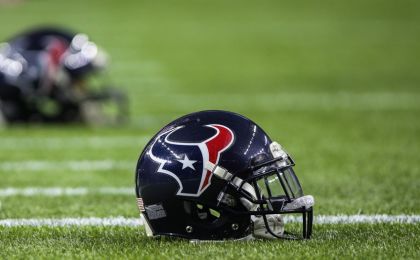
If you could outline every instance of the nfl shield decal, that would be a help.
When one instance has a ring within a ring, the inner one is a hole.
[[[234,140],[234,135],[231,129],[223,125],[217,124],[211,124],[203,126],[215,129],[215,134],[207,139],[197,143],[176,142],[169,137],[184,126],[181,126],[170,130],[159,135],[149,150],[149,154],[153,161],[157,162],[159,165],[157,172],[169,175],[176,180],[179,185],[178,195],[198,197],[210,186],[212,172],[205,169],[205,163],[209,161],[217,166],[221,154],[231,146]],[[161,155],[159,158],[157,155]]]

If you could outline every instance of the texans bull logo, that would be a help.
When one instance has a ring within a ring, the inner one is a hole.
[[[155,162],[160,163],[157,172],[166,174],[174,178],[179,185],[178,195],[198,197],[209,187],[211,182],[212,172],[205,168],[205,163],[209,161],[217,166],[221,153],[230,147],[234,140],[234,134],[229,128],[223,125],[215,124],[209,124],[204,126],[215,129],[216,133],[208,139],[198,143],[187,143],[170,140],[170,135],[184,127],[182,126],[175,128],[163,133],[156,138],[149,152],[150,156]]]

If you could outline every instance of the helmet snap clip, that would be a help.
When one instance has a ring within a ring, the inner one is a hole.
[[[239,225],[237,223],[233,223],[231,227],[233,228],[231,229],[235,231],[239,229]]]
[[[193,231],[193,227],[191,226],[186,226],[186,232],[188,233],[192,233]]]

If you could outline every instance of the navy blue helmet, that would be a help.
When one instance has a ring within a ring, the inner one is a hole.
[[[107,66],[107,54],[84,34],[72,32],[62,28],[50,27],[39,27],[21,33],[5,42],[0,44],[0,118],[2,115],[7,123],[22,122],[51,122],[55,123],[76,122],[92,123],[105,121],[115,121],[120,122],[126,120],[127,108],[127,100],[126,95],[108,83],[102,83],[98,80],[92,80],[100,78],[98,72],[102,71]],[[109,110],[102,108],[111,105],[117,108],[116,115],[107,115]]]
[[[296,213],[302,215],[303,226],[302,228],[303,238],[311,238],[314,198],[310,195],[304,196],[301,186],[293,169],[294,161],[277,142],[272,141],[268,135],[256,124],[247,118],[231,112],[223,111],[203,111],[190,114],[175,120],[160,130],[148,143],[139,158],[136,170],[136,188],[138,204],[146,226],[146,231],[149,236],[173,236],[201,240],[245,239],[253,237],[262,238],[296,238],[296,234],[292,234],[285,230],[285,221],[283,214]]]

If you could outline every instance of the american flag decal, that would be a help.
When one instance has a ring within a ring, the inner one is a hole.
[[[143,202],[142,198],[137,198],[137,204],[140,211],[140,212],[144,212],[145,211]]]

